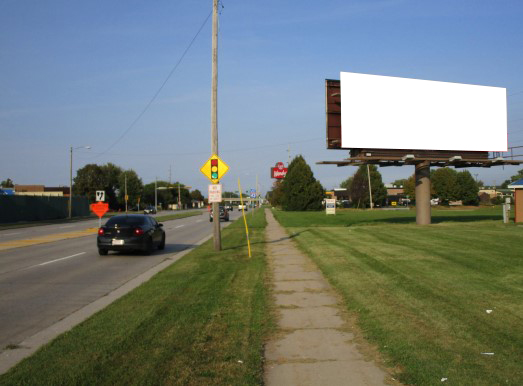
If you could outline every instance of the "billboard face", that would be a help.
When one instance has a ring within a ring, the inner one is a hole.
[[[340,76],[341,88],[341,148],[425,149],[436,150],[507,151],[507,112],[505,88],[461,84],[341,72]]]

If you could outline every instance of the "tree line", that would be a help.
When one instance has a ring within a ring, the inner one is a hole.
[[[105,201],[108,202],[111,209],[120,209],[125,207],[125,187],[127,185],[128,207],[134,207],[140,205],[141,207],[154,205],[155,201],[155,181],[144,185],[141,179],[133,169],[125,170],[113,163],[109,163],[102,165],[92,164],[86,165],[77,171],[77,175],[73,180],[73,194],[87,196],[90,202],[95,202],[95,191],[100,190],[105,191]],[[171,204],[176,204],[178,201],[178,182],[170,183],[159,179],[156,183],[156,187],[163,189],[157,189],[157,201],[159,206],[166,208]],[[204,201],[204,197],[199,190],[189,191],[184,184],[180,183],[180,196],[182,205],[187,207],[191,206],[193,200]]]
[[[315,179],[311,169],[301,155],[294,158],[289,165],[286,177],[282,180],[276,180],[266,196],[271,205],[280,207],[284,210],[319,210],[323,208],[323,201],[325,197],[325,192],[319,181]],[[483,185],[483,181],[476,181],[468,170],[458,171],[449,167],[444,167],[431,170],[431,198],[439,198],[441,204],[447,205],[452,201],[461,201],[465,205],[478,205],[480,201],[479,196],[479,188]],[[341,183],[340,187],[347,189],[352,206],[359,208],[370,207],[369,184],[369,172],[370,174],[370,186],[373,203],[380,206],[387,204],[387,190],[377,166],[373,165],[362,165],[349,177]],[[414,174],[408,178],[394,181],[394,185],[403,187],[405,196],[415,202],[415,178]],[[505,182],[505,186],[516,180],[523,178],[523,170],[520,171]]]
[[[465,205],[479,205],[479,185],[474,179],[468,170],[464,170],[460,172],[448,167],[443,168],[432,169],[430,173],[431,187],[431,198],[438,198],[443,205],[447,205],[452,201],[461,201]],[[342,182],[340,186],[348,189],[354,207],[368,207],[370,203],[368,177],[366,165],[361,165],[353,176]],[[382,176],[375,165],[369,165],[371,187],[373,202],[378,205],[382,205],[386,204],[387,196],[387,191],[382,181]],[[407,179],[401,179],[394,181],[393,185],[399,187],[403,187],[405,197],[415,201],[416,197],[415,190],[415,175],[413,174]]]

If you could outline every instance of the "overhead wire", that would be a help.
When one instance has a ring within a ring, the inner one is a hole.
[[[238,149],[222,150],[221,153],[235,153],[239,152],[257,150],[267,148],[271,148],[279,146],[284,146],[296,144],[317,141],[325,138],[323,137],[318,137],[305,140],[279,143],[280,144],[271,144],[245,148]],[[92,154],[100,155],[105,154],[113,156],[144,156],[148,157],[155,156],[186,156],[204,154],[208,154],[208,151],[197,151],[199,152],[177,153],[151,153],[147,154],[141,153],[138,154],[134,153],[119,153],[101,153],[92,152]]]
[[[177,69],[190,49],[209,19],[212,14],[212,10],[207,16],[185,50],[184,51],[179,59],[173,67],[161,85],[143,109],[134,120],[120,136],[117,140],[112,143],[107,149],[98,154],[98,156],[104,155],[112,149],[115,145],[119,143],[141,118],[149,108],[156,99],[167,83],[168,81]]]

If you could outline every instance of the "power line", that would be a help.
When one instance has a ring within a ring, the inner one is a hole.
[[[131,156],[135,157],[144,156],[148,157],[155,156],[186,156],[203,154],[208,155],[208,151],[198,151],[200,152],[176,153],[151,153],[147,154],[141,153],[138,154],[134,153],[110,153],[108,154],[104,152],[97,153],[95,152],[91,152],[92,154],[96,154],[97,156],[105,154],[112,156]],[[272,148],[278,146],[286,146],[290,144],[296,144],[317,141],[325,138],[323,137],[317,137],[311,139],[303,140],[299,141],[287,142],[276,144],[263,145],[255,147],[244,148],[238,149],[222,150],[221,153],[233,153],[247,151],[257,150],[267,148]]]
[[[138,115],[135,119],[122,134],[118,139],[114,142],[104,151],[98,154],[98,156],[105,154],[121,141],[125,136],[134,126],[141,118],[149,108],[158,96],[170,78],[179,66],[190,49],[198,36],[206,24],[212,14],[212,9],[198,30],[185,50],[164,81],[142,111]]]

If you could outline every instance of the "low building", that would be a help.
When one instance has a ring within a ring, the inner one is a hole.
[[[15,185],[14,190],[14,195],[37,196],[60,197],[64,196],[69,198],[70,192],[70,187],[47,187],[44,185]]]

